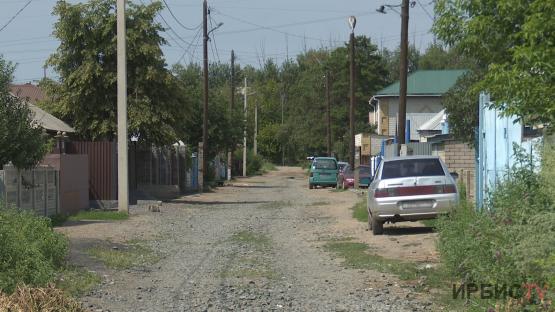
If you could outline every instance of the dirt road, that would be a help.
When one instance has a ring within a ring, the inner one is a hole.
[[[397,235],[398,229],[390,229],[390,234],[375,239],[365,228],[365,224],[352,219],[350,208],[361,199],[353,192],[335,192],[330,189],[307,190],[305,173],[299,168],[283,167],[264,176],[237,180],[234,184],[206,194],[189,196],[163,205],[161,212],[149,212],[144,209],[133,210],[130,221],[74,224],[63,228],[72,241],[72,262],[95,270],[103,276],[103,282],[97,289],[81,298],[85,306],[95,311],[294,311],[425,311],[430,309],[430,300],[390,275],[375,271],[345,268],[340,257],[321,248],[326,242],[349,237],[355,240],[370,243],[373,251],[389,257],[434,262],[433,234],[424,228],[405,229],[407,235]],[[124,270],[108,269],[87,255],[86,249],[98,243],[122,244],[135,239],[146,241],[162,258],[158,263]]]

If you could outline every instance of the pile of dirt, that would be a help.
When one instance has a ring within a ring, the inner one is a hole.
[[[0,292],[0,312],[85,312],[86,310],[82,308],[81,304],[72,298],[65,295],[62,290],[58,289],[51,285],[45,288],[32,288],[25,286],[19,286],[13,294],[9,295]]]

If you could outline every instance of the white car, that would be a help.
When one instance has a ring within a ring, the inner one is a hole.
[[[459,197],[456,182],[441,159],[437,156],[406,156],[382,160],[372,182],[369,187],[367,208],[368,212],[368,225],[374,235],[383,234],[383,223],[390,222],[413,221],[436,218],[439,214],[448,212],[458,204]]]

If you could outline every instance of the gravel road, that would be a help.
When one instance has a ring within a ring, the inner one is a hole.
[[[390,275],[368,270],[347,269],[341,265],[342,261],[322,248],[324,241],[358,231],[362,235],[372,235],[362,229],[363,225],[350,229],[338,227],[337,215],[329,212],[340,210],[349,215],[348,208],[359,200],[354,192],[334,192],[329,189],[308,190],[304,173],[300,168],[280,167],[278,171],[262,176],[239,180],[230,185],[205,194],[187,196],[163,205],[160,212],[148,212],[145,208],[133,210],[130,220],[112,223],[88,224],[69,226],[64,230],[72,241],[72,262],[93,267],[103,276],[103,282],[98,288],[81,298],[84,305],[94,311],[380,311],[426,311],[430,309],[430,300]],[[83,250],[98,240],[123,241],[136,238],[144,240],[163,258],[154,265],[118,271],[92,264]]]

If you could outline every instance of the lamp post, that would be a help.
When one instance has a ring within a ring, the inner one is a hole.
[[[397,134],[398,138],[399,148],[405,143],[406,111],[407,85],[408,63],[408,37],[409,15],[409,5],[414,8],[416,1],[402,0],[401,5],[381,5],[377,10],[379,13],[386,14],[386,7],[399,13],[393,8],[401,6],[401,32],[400,55],[400,64],[399,68],[400,72],[400,84],[399,91],[398,130]]]

